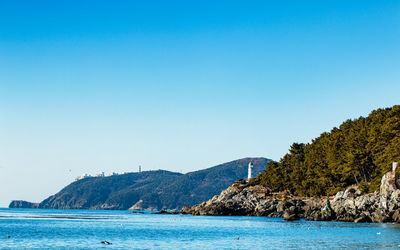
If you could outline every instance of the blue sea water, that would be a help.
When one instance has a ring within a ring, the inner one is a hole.
[[[66,249],[96,249],[100,248],[121,249],[291,249],[312,248],[335,249],[350,248],[359,249],[400,248],[400,226],[396,224],[323,222],[312,222],[303,220],[292,222],[286,222],[281,218],[217,216],[159,215],[148,212],[141,214],[135,214],[125,211],[62,210],[42,209],[0,209],[0,249],[25,249],[30,248],[43,249],[47,248]],[[113,245],[105,245],[99,242],[104,240],[109,241]]]

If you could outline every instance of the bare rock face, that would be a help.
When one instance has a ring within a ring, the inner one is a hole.
[[[135,203],[135,204],[128,209],[129,210],[143,210],[143,205],[142,207],[143,201],[144,200],[139,200],[139,201]]]
[[[396,183],[396,176],[394,172],[387,172],[382,178],[381,182],[380,193],[382,196],[389,197],[393,191],[394,192],[397,188]]]

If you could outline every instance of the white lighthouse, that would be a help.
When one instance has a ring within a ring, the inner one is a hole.
[[[248,167],[248,176],[247,180],[250,181],[252,177],[253,164],[252,161],[250,161]]]

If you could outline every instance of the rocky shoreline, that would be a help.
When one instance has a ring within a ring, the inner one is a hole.
[[[317,221],[369,222],[391,222],[400,223],[400,198],[399,179],[395,171],[386,173],[382,178],[380,191],[368,194],[363,194],[355,187],[351,187],[344,191],[337,193],[334,197],[326,198],[300,198],[281,193],[282,194],[271,194],[266,187],[258,185],[239,185],[235,183],[230,187],[211,199],[200,204],[189,207],[182,207],[181,214],[206,215],[253,216],[282,217],[286,220],[295,220],[303,218],[308,220]]]

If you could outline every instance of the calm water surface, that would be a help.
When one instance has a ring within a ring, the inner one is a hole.
[[[393,248],[400,249],[400,226],[395,224],[381,224],[369,223],[363,224],[331,222],[311,222],[303,220],[295,222],[286,222],[279,218],[249,217],[221,217],[178,215],[133,214],[128,211],[55,210],[47,209],[0,209],[0,249],[52,248],[63,249],[95,249],[99,248],[122,249],[246,249],[330,248],[347,248],[362,249]],[[100,244],[104,240],[110,241],[112,245]]]

